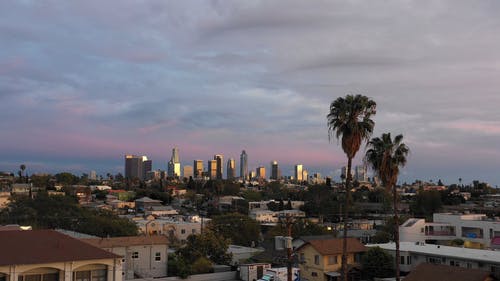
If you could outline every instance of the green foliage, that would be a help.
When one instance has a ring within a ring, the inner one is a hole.
[[[211,261],[205,257],[200,257],[195,260],[195,261],[191,266],[191,270],[193,274],[200,274],[209,273],[213,271],[213,267]]]
[[[204,230],[202,234],[196,235],[190,235],[187,240],[186,246],[178,250],[178,255],[182,257],[187,264],[192,264],[201,257],[206,257],[212,262],[216,264],[230,264],[232,255],[227,253],[227,251],[230,241],[222,236],[212,231],[208,230]]]
[[[262,200],[262,196],[261,192],[256,191],[252,190],[246,190],[242,192],[242,197],[246,199],[246,200],[251,202],[252,201],[260,201]]]
[[[304,195],[305,204],[301,209],[305,212],[307,216],[312,216],[321,217],[328,221],[333,221],[337,219],[340,212],[340,204],[338,196],[333,190],[333,189],[325,185],[314,185],[309,188]]]
[[[229,239],[233,244],[245,246],[251,246],[253,241],[256,245],[259,236],[260,230],[260,226],[258,222],[245,215],[237,213],[229,213],[231,214],[226,214],[212,217],[212,221],[210,223],[210,228],[216,233],[227,239]]]
[[[191,269],[189,265],[186,262],[183,257],[177,254],[169,254],[168,261],[167,269],[168,271],[168,276],[178,276],[182,279],[186,279],[191,273]]]
[[[372,280],[374,277],[385,278],[394,276],[394,260],[392,256],[388,253],[383,250],[379,247],[375,247],[369,249],[364,255],[361,262],[362,266],[363,275],[368,279]]]
[[[64,173],[59,173],[55,175],[55,177],[58,183],[66,186],[69,185],[74,185],[79,183],[80,178],[72,174],[67,172],[62,172]]]
[[[297,238],[301,236],[319,235],[330,234],[335,234],[325,228],[315,223],[313,223],[306,219],[303,220],[299,220],[294,223],[292,227],[292,237]],[[266,234],[266,239],[270,239],[276,236],[287,236],[287,230],[284,224],[279,223],[268,231]]]
[[[81,232],[102,237],[111,236],[128,236],[137,234],[137,226],[132,222],[124,218],[120,218],[111,212],[104,210],[93,210],[80,207],[77,202],[73,197],[63,196],[49,196],[46,192],[41,192],[33,199],[25,196],[13,197],[9,206],[0,212],[0,224],[11,224],[30,225],[34,228],[49,229],[59,228]]]
[[[416,216],[420,216],[431,217],[433,213],[437,212],[441,209],[442,205],[441,196],[439,192],[434,190],[426,191],[420,190],[415,197],[414,201],[410,205],[410,209],[412,213]]]
[[[377,231],[375,235],[372,237],[371,242],[375,244],[386,243],[390,242],[392,237],[392,234],[385,231]]]

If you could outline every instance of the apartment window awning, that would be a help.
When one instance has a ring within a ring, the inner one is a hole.
[[[332,277],[340,277],[341,275],[341,274],[337,272],[329,271],[330,272],[325,272],[325,275]]]

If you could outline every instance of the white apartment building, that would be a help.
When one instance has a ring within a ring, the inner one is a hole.
[[[267,205],[271,202],[279,203],[279,201],[272,200],[269,200],[265,201],[255,201],[249,202],[249,211],[251,212],[255,210],[269,210]],[[304,205],[304,201],[290,201],[292,208],[293,209],[297,210],[302,206]],[[283,201],[285,207],[288,203],[287,199]]]
[[[473,249],[458,247],[453,247],[440,245],[428,244],[421,242],[400,242],[400,270],[403,272],[409,272],[418,265],[422,263],[427,263],[440,264],[467,268],[478,269],[491,272],[498,278],[500,275],[500,251]],[[383,244],[368,244],[367,247],[379,247],[387,251],[395,257],[395,242]]]
[[[138,226],[140,234],[151,235],[164,235],[168,237],[172,237],[177,239],[180,241],[186,241],[188,236],[192,234],[201,234],[202,224],[204,228],[210,220],[205,218],[201,221],[195,219],[183,218],[184,219],[164,218],[155,219],[150,217],[149,215],[148,219],[135,221]]]
[[[411,218],[399,227],[400,235],[400,241],[409,242],[419,242],[432,241],[438,244],[444,244],[455,239],[461,239],[465,242],[464,246],[470,248],[495,248],[491,241],[497,241],[500,236],[500,221],[498,218],[490,219],[484,214],[465,214],[443,213],[435,213],[433,216],[433,222],[427,222],[423,219]]]
[[[297,217],[305,217],[305,212],[298,210],[286,210],[280,211],[260,210],[254,210],[249,213],[249,217],[259,222],[260,223],[267,223],[274,224],[279,222],[280,217],[286,216]]]
[[[167,276],[167,272],[168,246],[167,237],[163,236],[131,236],[127,237],[99,238],[89,238],[80,240],[93,246],[113,253],[122,257],[123,278],[126,280],[135,279],[134,275],[143,278],[155,278]]]

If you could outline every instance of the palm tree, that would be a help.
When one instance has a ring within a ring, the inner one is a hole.
[[[409,149],[407,145],[402,142],[403,138],[403,135],[397,135],[393,140],[390,133],[384,133],[380,138],[378,137],[372,139],[368,144],[365,156],[365,160],[379,176],[387,191],[392,191],[393,200],[394,218],[395,227],[394,230],[394,238],[396,245],[396,258],[395,262],[396,268],[396,280],[400,281],[399,265],[400,261],[399,240],[399,230],[397,201],[397,194],[396,185],[399,172],[399,168],[405,166]]]
[[[345,97],[339,97],[330,104],[330,110],[327,116],[327,122],[330,141],[334,137],[341,140],[342,148],[348,159],[348,171],[345,183],[345,198],[343,218],[343,229],[342,271],[343,280],[347,281],[347,224],[349,205],[349,198],[350,184],[352,180],[352,176],[350,172],[352,167],[352,160],[359,149],[363,141],[368,141],[373,131],[374,122],[370,117],[376,113],[376,103],[367,97],[362,95],[348,95]]]
[[[20,174],[20,178],[21,182],[23,182],[24,174],[25,168],[26,170],[26,166],[25,164],[21,164],[20,167],[21,172]]]

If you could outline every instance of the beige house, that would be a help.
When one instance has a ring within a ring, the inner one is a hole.
[[[124,274],[124,279],[128,280],[136,277],[145,278],[154,278],[167,276],[167,258],[168,240],[166,236],[130,236],[128,237],[100,238],[89,238],[81,240],[91,245],[113,253],[123,257],[122,262],[122,266]]]
[[[299,255],[301,276],[301,280],[318,281],[335,281],[340,280],[340,273],[341,267],[343,238],[333,238],[331,239],[326,239],[310,240],[296,249]],[[359,265],[361,254],[366,251],[366,247],[355,238],[348,238],[347,243],[347,262],[349,266],[350,272],[349,280],[357,280],[357,273],[356,269]]]
[[[79,240],[52,230],[32,230],[27,231],[0,231],[0,281],[122,281],[122,272],[121,257],[117,255],[90,245]]]

